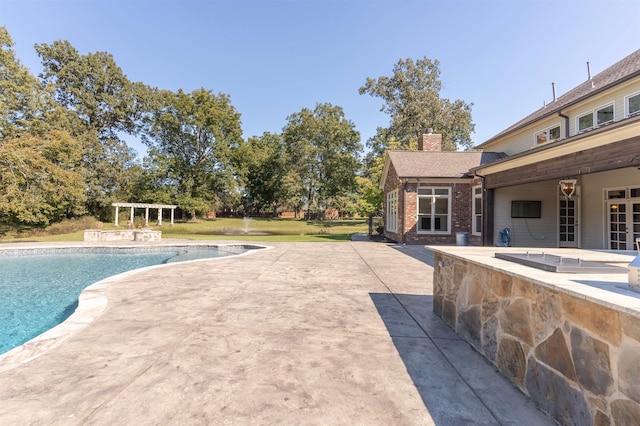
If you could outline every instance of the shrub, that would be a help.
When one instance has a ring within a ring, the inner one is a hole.
[[[96,219],[90,216],[85,216],[77,219],[73,218],[64,220],[61,222],[53,224],[42,230],[35,232],[38,235],[58,235],[67,234],[87,229],[98,229],[102,228],[103,223],[96,220]]]

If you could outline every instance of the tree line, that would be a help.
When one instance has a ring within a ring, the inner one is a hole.
[[[383,99],[382,110],[391,117],[388,127],[379,127],[376,135],[366,143],[368,150],[364,157],[359,133],[340,107],[325,102],[289,115],[281,132],[243,138],[240,112],[235,109],[229,95],[202,88],[190,92],[165,90],[129,80],[109,52],[81,53],[66,40],[34,45],[42,64],[42,72],[36,77],[17,59],[7,27],[0,27],[0,224],[39,227],[69,218],[91,215],[102,220],[112,220],[111,202],[137,202],[177,204],[185,218],[195,218],[203,213],[273,215],[282,210],[321,213],[328,209],[371,216],[380,210],[382,197],[378,187],[384,152],[388,149],[413,149],[419,133],[430,127],[443,134],[444,148],[452,150],[471,147],[471,104],[440,98],[439,62],[426,59],[399,61],[392,77],[369,78],[359,92]],[[147,146],[147,154],[141,161],[124,139],[136,136]]]

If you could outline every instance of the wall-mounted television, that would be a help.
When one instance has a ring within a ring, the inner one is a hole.
[[[541,218],[541,201],[531,200],[512,200],[511,205],[511,218]]]

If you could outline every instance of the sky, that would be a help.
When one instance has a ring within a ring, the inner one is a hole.
[[[376,127],[388,127],[389,116],[380,112],[382,100],[357,91],[368,79],[391,75],[398,60],[427,58],[439,61],[443,88],[439,96],[472,104],[474,146],[478,145],[553,100],[552,83],[556,83],[558,97],[587,79],[587,61],[594,75],[640,48],[640,1],[636,0],[388,0],[124,0],[0,0],[0,24],[8,27],[18,59],[36,75],[43,70],[33,45],[67,39],[81,54],[99,51],[109,52],[129,79],[163,89],[191,91],[201,88],[228,95],[234,108],[240,113],[244,138],[282,131],[290,115],[323,102],[339,106],[360,133],[363,144],[376,134]],[[134,140],[127,141],[143,155],[144,147]]]

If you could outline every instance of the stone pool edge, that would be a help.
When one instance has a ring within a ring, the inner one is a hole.
[[[67,339],[80,332],[103,314],[108,304],[106,292],[109,285],[131,275],[152,269],[187,263],[219,260],[239,256],[249,255],[263,249],[271,249],[275,247],[250,243],[229,243],[225,244],[211,243],[189,243],[181,242],[172,244],[154,244],[153,247],[162,248],[169,248],[182,246],[227,248],[236,247],[243,247],[247,251],[240,253],[235,253],[229,256],[214,258],[197,259],[166,264],[154,265],[123,272],[98,281],[88,286],[80,293],[76,310],[64,321],[21,345],[14,348],[0,355],[0,374],[19,367],[28,363],[49,351],[63,344]],[[6,251],[23,250],[27,251],[32,250],[42,251],[53,250],[104,248],[146,248],[150,246],[123,245],[120,241],[118,245],[104,245],[100,244],[84,245],[27,246],[19,248],[0,248],[0,253]]]

